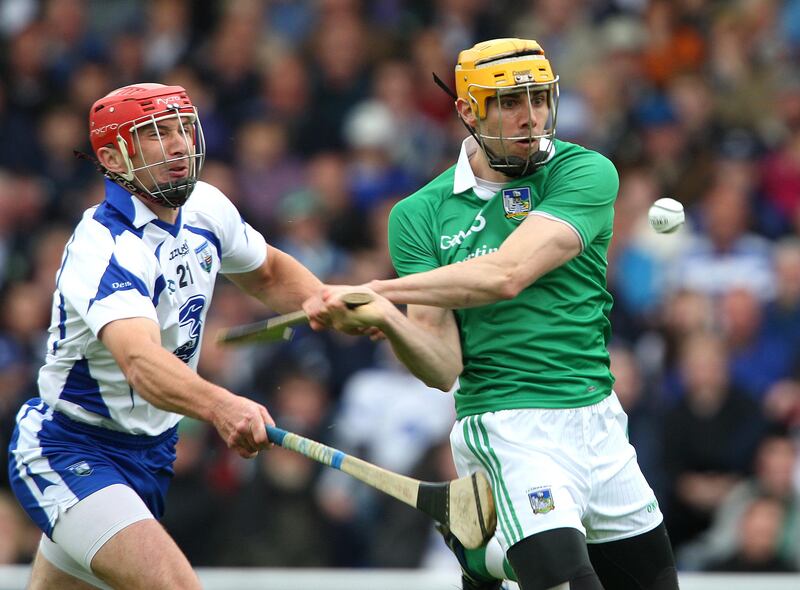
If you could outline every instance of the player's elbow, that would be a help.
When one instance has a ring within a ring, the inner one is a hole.
[[[459,362],[452,365],[444,370],[437,372],[436,374],[428,375],[422,378],[423,382],[429,387],[437,389],[446,393],[451,391],[455,385],[456,381],[462,370],[462,364]]]
[[[430,379],[425,380],[425,384],[429,387],[439,390],[446,393],[452,390],[455,383],[456,378],[442,377],[438,378]]]
[[[527,285],[516,268],[511,268],[499,273],[495,286],[495,293],[498,300],[510,300],[515,298]]]

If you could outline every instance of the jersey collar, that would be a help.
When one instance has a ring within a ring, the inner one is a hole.
[[[469,159],[478,149],[478,143],[472,136],[468,136],[462,143],[460,153],[455,170],[453,188],[453,194],[459,194],[467,191],[477,186],[477,182],[473,171],[470,164]]]
[[[149,222],[158,219],[157,215],[145,205],[142,201],[119,185],[107,179],[105,181],[105,197],[107,202],[118,211],[136,228],[140,228]]]
[[[459,194],[475,188],[477,184],[476,178],[470,164],[469,159],[479,148],[478,143],[473,136],[469,136],[463,140],[459,156],[455,170],[453,188],[453,194]],[[549,162],[555,154],[555,144],[554,142],[544,163]],[[550,147],[548,139],[542,139],[543,145]]]

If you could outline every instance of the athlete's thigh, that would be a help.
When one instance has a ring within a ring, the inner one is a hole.
[[[604,590],[590,562],[584,535],[572,528],[561,528],[545,531],[524,539],[510,548],[507,552],[507,556],[522,590]],[[612,586],[605,586],[606,590],[620,590]]]
[[[123,588],[131,590],[169,590],[177,588],[192,590],[201,587],[198,579],[187,559],[174,541],[157,521],[151,519],[137,522],[121,530],[108,540],[95,555],[91,563],[92,570],[100,577],[116,588]]]
[[[95,590],[97,586],[86,582],[60,569],[43,556],[41,551],[38,550],[32,566],[30,581],[26,590]]]
[[[20,411],[18,421],[9,449],[9,473],[12,490],[23,508],[34,522],[48,537],[52,537],[54,526],[76,504],[100,490],[115,484],[126,484],[125,477],[114,464],[107,459],[93,441],[64,429],[55,419],[53,411],[39,400],[32,400]]]
[[[665,526],[662,522],[655,529],[630,538],[604,543],[597,543],[587,546],[591,562],[605,588],[617,590],[678,590],[678,582],[676,565]]]
[[[593,485],[584,520],[588,543],[602,543],[634,537],[655,529],[664,519],[654,493],[637,463],[635,450],[627,440],[627,417],[614,393],[591,412],[590,421],[592,449],[591,466],[593,474]]]
[[[547,410],[507,410],[467,417],[457,423],[450,436],[456,465],[461,476],[467,471],[479,470],[486,473],[492,485],[498,522],[496,536],[502,548],[506,551],[521,540],[545,531],[562,528],[574,528],[583,536],[585,530],[581,522],[590,487],[590,475],[583,465],[583,454],[579,446],[572,443],[582,438],[580,420],[576,412]]]

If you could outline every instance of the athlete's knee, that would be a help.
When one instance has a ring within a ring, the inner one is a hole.
[[[507,555],[522,590],[604,590],[590,563],[584,535],[575,528],[559,528],[534,535],[523,540],[508,549]]]

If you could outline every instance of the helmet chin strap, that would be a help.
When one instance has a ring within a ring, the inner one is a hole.
[[[528,159],[517,156],[501,156],[497,154],[486,145],[474,128],[467,124],[464,120],[459,117],[462,123],[484,152],[486,156],[488,165],[494,170],[503,174],[511,178],[519,178],[533,173],[545,164],[550,153],[548,150],[538,150],[530,155]]]
[[[149,196],[150,200],[172,208],[178,208],[184,205],[193,191],[197,181],[194,179],[187,179],[179,183],[163,183],[158,185],[153,191],[153,196]]]

